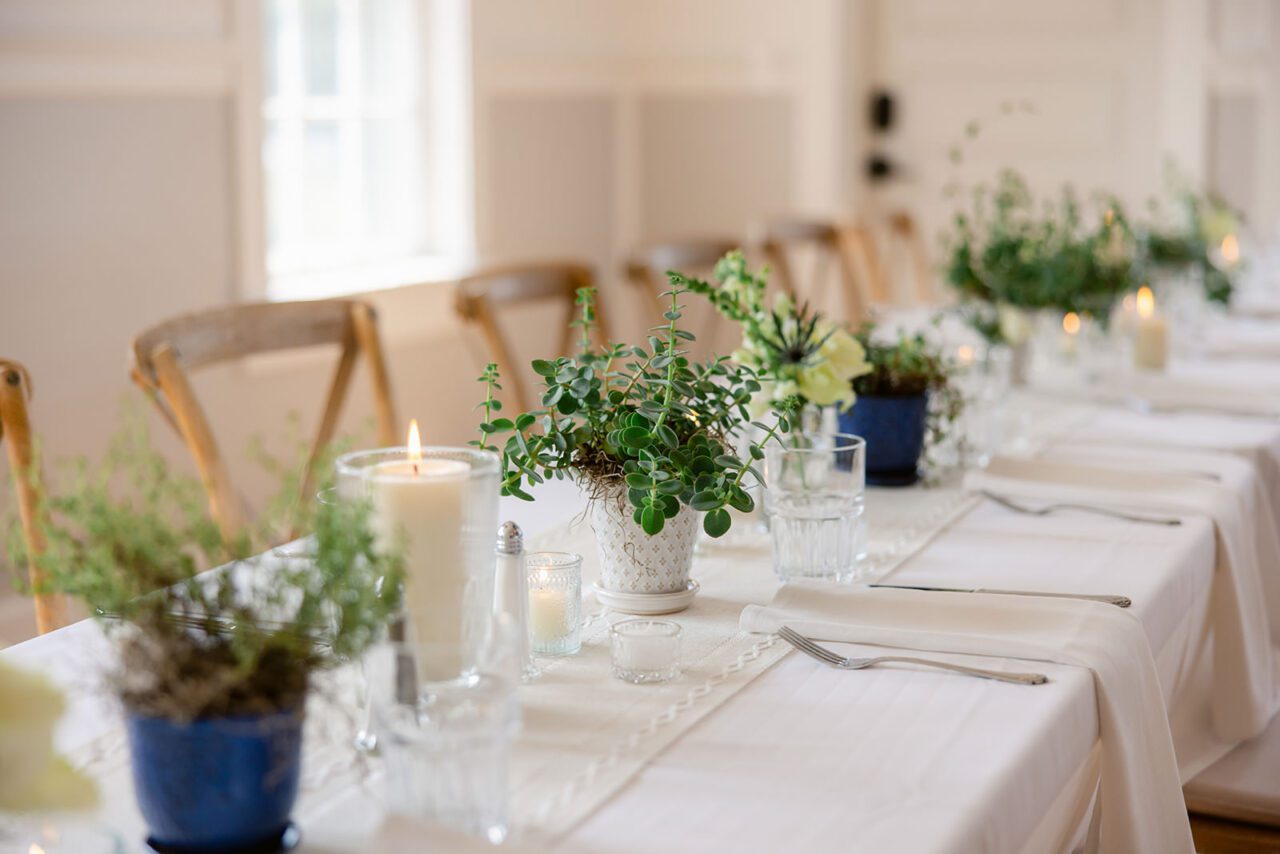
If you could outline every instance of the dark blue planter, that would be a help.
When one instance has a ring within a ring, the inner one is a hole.
[[[299,786],[302,715],[295,711],[259,716],[207,719],[182,724],[168,719],[129,713],[126,719],[137,802],[151,832],[149,843],[158,850],[205,854],[209,852],[276,850],[287,829]]]
[[[866,470],[867,482],[874,485],[910,485],[919,479],[918,466],[924,443],[928,397],[927,393],[908,397],[879,397],[859,395],[852,409],[838,414],[839,431],[860,436],[866,441]]]

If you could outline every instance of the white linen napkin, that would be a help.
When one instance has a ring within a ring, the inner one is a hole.
[[[745,631],[769,633],[784,625],[819,641],[868,643],[896,648],[1057,662],[1086,668],[1094,673],[1102,751],[1099,794],[1099,843],[1103,852],[1190,852],[1194,850],[1180,786],[1178,770],[1154,662],[1140,623],[1125,611],[1104,604],[1077,600],[876,589],[809,582],[790,582],[781,588],[769,606],[747,606],[739,621]]]
[[[1132,396],[1155,410],[1199,410],[1272,417],[1280,415],[1280,388],[1260,389],[1250,386],[1213,383],[1204,380],[1162,375],[1136,375],[1116,389],[1125,397]]]
[[[1280,614],[1280,602],[1268,602],[1268,592],[1276,599],[1276,585],[1262,583],[1262,572],[1280,567],[1275,538],[1257,536],[1255,509],[1227,486],[1197,478],[1151,472],[1120,471],[1062,462],[995,457],[985,471],[975,470],[965,475],[965,489],[1048,502],[1077,502],[1140,512],[1208,516],[1214,523],[1217,547],[1211,610],[1214,639],[1214,726],[1220,736],[1237,741],[1253,737],[1264,729],[1275,711],[1277,691],[1272,630],[1268,613]]]

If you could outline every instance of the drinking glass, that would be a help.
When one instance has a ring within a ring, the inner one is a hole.
[[[783,581],[796,577],[819,578],[849,583],[866,575],[867,526],[863,517],[865,485],[865,441],[860,437],[845,433],[800,433],[786,436],[781,444],[771,444],[766,450],[765,477],[770,496],[774,570]]]
[[[370,659],[375,719],[379,734],[379,748],[385,763],[386,804],[390,811],[436,822],[499,845],[508,833],[509,749],[520,724],[516,682],[482,672],[442,682],[420,678],[431,669],[423,665],[440,654],[432,645],[387,644],[379,648]]]

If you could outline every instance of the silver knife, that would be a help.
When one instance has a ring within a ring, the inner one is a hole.
[[[869,587],[880,588],[914,590],[937,592],[976,593],[1007,595],[1033,596],[1051,598],[1068,598],[1102,602],[1124,608],[1130,607],[1132,602],[1129,597],[1120,595],[1063,593],[983,588],[957,588],[916,585],[884,584],[878,583],[868,585]]]

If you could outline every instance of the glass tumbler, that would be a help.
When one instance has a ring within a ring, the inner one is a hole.
[[[529,629],[532,651],[537,654],[552,656],[574,655],[579,652],[581,645],[582,556],[566,552],[531,552],[526,555],[525,565],[528,576],[529,606]]]
[[[867,537],[864,511],[866,442],[860,437],[844,433],[796,433],[766,448],[765,477],[770,496],[774,570],[782,581],[797,577],[826,579],[849,583],[867,574]]]
[[[508,835],[509,759],[511,744],[520,725],[516,683],[493,675],[477,674],[443,682],[422,681],[417,676],[422,670],[420,657],[433,651],[410,644],[387,644],[374,669],[374,714],[379,733],[379,748],[385,763],[386,805],[390,811],[432,821],[498,844]]]

